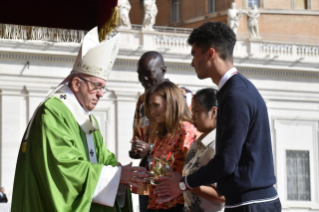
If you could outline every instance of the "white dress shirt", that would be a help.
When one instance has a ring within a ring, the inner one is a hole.
[[[238,70],[234,67],[232,68],[223,75],[218,85],[218,90],[220,90],[227,81],[234,75],[238,73]]]

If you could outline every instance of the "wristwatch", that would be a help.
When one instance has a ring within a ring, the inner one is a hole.
[[[185,177],[182,177],[179,183],[179,188],[183,191],[184,191],[188,190],[188,186],[187,188],[185,181]]]

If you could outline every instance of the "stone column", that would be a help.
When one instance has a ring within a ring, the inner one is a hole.
[[[117,140],[117,149],[116,154],[119,162],[120,161],[124,166],[130,162],[134,160],[128,157],[128,153],[131,148],[130,140],[132,139],[133,131],[133,125],[134,115],[137,99],[139,97],[139,93],[126,90],[115,90],[114,93],[116,97],[116,124],[117,134],[116,132]],[[135,161],[133,165],[138,165],[139,161]]]
[[[0,183],[6,188],[8,199],[11,200],[16,163],[19,149],[24,130],[26,126],[27,118],[27,106],[26,93],[24,90],[24,88],[19,86],[1,85],[0,88],[1,92],[0,95],[0,137],[0,160],[1,168],[0,172],[1,174],[0,179],[1,179]]]

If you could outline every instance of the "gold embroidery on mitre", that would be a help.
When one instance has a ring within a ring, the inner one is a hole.
[[[22,152],[25,153],[26,153],[27,146],[27,142],[23,142],[22,147]]]

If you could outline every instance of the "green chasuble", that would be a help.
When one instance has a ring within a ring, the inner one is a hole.
[[[124,207],[120,208],[116,200],[113,207],[109,207],[100,204],[92,203],[92,198],[99,179],[102,168],[105,165],[117,166],[117,161],[114,154],[109,151],[106,147],[101,134],[99,130],[92,133],[93,134],[97,163],[93,164],[89,159],[86,135],[75,119],[73,115],[66,105],[58,97],[51,97],[39,107],[31,128],[27,141],[22,141],[18,157],[14,182],[12,205],[12,212],[49,212],[53,211],[66,212],[132,212],[131,193],[126,188],[126,198]]]

